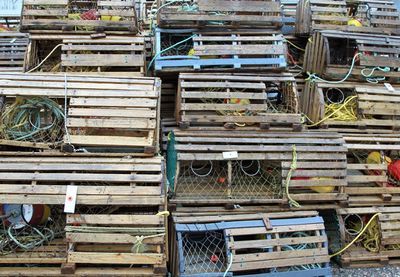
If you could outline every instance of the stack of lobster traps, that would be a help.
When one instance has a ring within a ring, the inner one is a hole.
[[[167,237],[167,202],[165,184],[164,159],[156,155],[159,148],[159,131],[160,79],[151,77],[125,77],[66,74],[61,75],[14,73],[2,73],[0,77],[1,113],[0,189],[1,239],[1,263],[0,276],[20,275],[51,276],[97,276],[101,275],[124,276],[164,276],[167,272],[168,250]]]

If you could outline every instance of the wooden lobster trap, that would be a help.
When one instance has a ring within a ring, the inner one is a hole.
[[[385,133],[398,131],[400,127],[398,122],[399,116],[398,101],[400,101],[400,87],[381,84],[365,84],[350,82],[345,82],[338,84],[332,84],[321,82],[306,82],[305,88],[301,100],[301,105],[303,113],[305,113],[310,121],[316,125],[343,133],[350,132],[372,132],[377,133],[382,130]]]
[[[23,72],[24,68],[24,61],[29,40],[28,35],[26,34],[15,32],[0,32],[0,72]]]
[[[346,250],[337,257],[338,260],[343,267],[373,267],[386,265],[388,264],[395,265],[399,264],[399,242],[398,238],[399,226],[399,207],[361,207],[359,208],[342,208],[336,210],[336,215],[332,216],[324,217],[325,221],[326,230],[328,237],[330,251],[335,252],[342,247],[346,246],[352,241],[361,233],[360,237]],[[361,231],[365,228],[364,232]]]
[[[239,0],[235,1],[217,0],[210,1],[206,0],[184,0],[180,1],[158,0],[158,7],[159,10],[157,16],[159,26],[165,28],[183,28],[206,27],[243,28],[279,29],[282,25],[282,15],[280,5],[280,1],[264,0],[259,1],[249,0]]]
[[[398,83],[400,75],[398,69],[400,66],[399,53],[400,37],[355,33],[348,33],[337,31],[322,31],[314,34],[309,41],[307,45],[304,60],[304,72],[312,73],[316,74],[320,77],[331,80],[333,79],[340,80],[344,78],[349,79],[367,81],[373,83],[387,81],[391,83]],[[312,75],[310,79],[315,79]]]
[[[286,67],[286,46],[282,34],[273,34],[255,31],[249,32],[218,32],[190,30],[178,30],[156,29],[155,40],[156,53],[154,59],[155,71],[159,73],[170,72],[195,71],[232,71],[261,70],[269,69],[277,71],[283,71]]]
[[[101,152],[135,152],[152,154],[158,151],[159,131],[159,99],[160,81],[156,78],[134,78],[69,75],[9,74],[2,74],[0,83],[1,95],[13,101],[12,110],[2,116],[10,122],[2,133],[6,135],[2,143],[20,146],[24,144],[28,147],[36,148],[41,146],[45,148],[56,147],[63,141],[65,151],[76,151],[79,147],[82,151]],[[23,121],[17,130],[13,125],[15,112],[19,111],[21,97],[24,101],[22,103],[35,101],[33,106],[23,106],[28,113],[33,111],[43,103],[49,106],[47,114],[48,121],[42,120],[42,112],[36,112],[37,116],[36,124],[32,127],[28,122]]]
[[[248,75],[214,73],[216,74],[186,73],[179,74],[176,113],[176,119],[182,129],[191,126],[224,126],[227,128],[232,128],[248,126],[256,126],[262,129],[267,129],[272,126],[288,126],[296,130],[302,130],[301,119],[298,107],[298,97],[296,87],[295,80],[291,74]]]
[[[398,205],[400,200],[400,176],[397,172],[400,165],[399,158],[399,152],[400,148],[399,143],[398,133],[392,134],[379,134],[375,133],[367,134],[358,134],[345,134],[344,138],[349,151],[348,154],[348,177],[347,175],[348,185],[345,190],[349,197],[349,206],[368,206],[372,205],[389,206]]]
[[[31,219],[29,222],[31,226],[42,226],[45,218],[46,223],[41,233],[47,236],[50,232],[55,238],[66,239],[68,245],[52,245],[58,241],[49,239],[50,244],[44,244],[44,249],[31,249],[37,257],[25,263],[54,264],[46,275],[52,275],[56,271],[70,274],[74,273],[78,276],[98,276],[102,274],[145,276],[162,276],[166,271],[166,242],[165,238],[166,226],[166,200],[164,187],[163,162],[162,158],[128,158],[100,156],[95,157],[87,154],[67,155],[53,153],[41,154],[22,153],[16,154],[2,153],[0,167],[0,195],[1,203],[8,203],[2,206],[2,214],[12,213],[12,206],[22,206],[26,209],[32,206],[30,214]],[[62,207],[74,197],[67,189],[77,186],[75,212],[66,216]],[[14,263],[23,264],[29,257],[24,257],[14,257]],[[18,218],[13,215],[6,218],[16,226]],[[12,257],[2,258],[2,264],[12,263]],[[23,274],[24,269],[20,272],[14,267],[17,274]],[[48,217],[54,217],[51,221]],[[57,223],[60,219],[63,223]]]
[[[25,71],[35,70],[39,70],[43,72],[62,72],[107,75],[142,76],[145,74],[145,37],[139,36],[134,37],[124,36],[108,36],[104,38],[98,38],[94,39],[87,35],[32,35],[29,46],[29,50],[25,65]],[[50,57],[43,64],[42,61],[55,49]],[[39,64],[41,66],[36,69]]]
[[[299,1],[297,0],[281,0],[282,12],[283,16],[282,21],[283,19],[282,33],[286,35],[287,34],[294,34],[295,32],[296,18],[296,13],[297,5]]]
[[[324,1],[316,0],[299,0],[296,17],[296,33],[299,35],[309,35],[320,30],[338,30],[350,32],[364,33],[393,34],[399,34],[400,18],[399,13],[394,1],[368,1],[363,0],[357,1],[333,0]]]
[[[329,266],[328,248],[323,219],[315,211],[305,212],[267,213],[236,215],[236,214],[217,216],[174,216],[173,229],[171,233],[171,267],[173,276],[219,276],[223,273],[227,276],[287,276],[291,275],[314,276],[331,276],[331,270]]]
[[[25,0],[23,7],[21,21],[21,31],[26,31],[32,33],[92,33],[96,32],[134,34],[138,31],[135,5],[135,1],[129,0],[86,0],[82,1],[74,0],[59,0],[55,1],[49,0]]]
[[[284,207],[292,206],[313,207],[318,203],[318,208],[322,209],[326,205],[339,204],[347,199],[343,189],[347,185],[346,176],[346,155],[347,149],[343,146],[344,142],[340,135],[333,133],[309,132],[262,132],[253,130],[252,132],[202,130],[204,131],[177,131],[169,136],[169,141],[167,157],[167,173],[172,197],[169,203],[174,204],[203,206],[224,205],[228,208],[233,205],[272,205]]]

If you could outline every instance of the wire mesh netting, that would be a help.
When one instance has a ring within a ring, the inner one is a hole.
[[[226,247],[223,233],[220,231],[209,231],[205,232],[187,232],[182,234],[182,244],[184,268],[184,274],[196,274],[218,272],[225,272],[227,263],[226,254]]]
[[[269,161],[247,160],[233,161],[229,167],[229,162],[223,161],[180,161],[180,171],[175,190],[177,197],[184,198],[194,198],[226,198],[241,199],[256,198],[271,199],[279,197],[282,195],[281,185],[282,183],[280,165]]]
[[[6,104],[0,119],[1,123],[0,134],[3,139],[43,143],[50,143],[54,144],[62,141],[64,132],[64,112],[62,107],[55,101],[49,98],[43,97],[17,97],[14,102],[10,104]]]

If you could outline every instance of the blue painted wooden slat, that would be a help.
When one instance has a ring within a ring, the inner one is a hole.
[[[169,67],[169,68],[184,67],[193,67],[216,66],[233,66],[236,64],[240,64],[241,66],[246,65],[266,65],[264,66],[273,65],[279,65],[286,66],[286,60],[283,58],[242,58],[236,59],[232,58],[218,59],[203,59],[195,60],[191,59],[187,60],[161,60],[157,58],[155,61],[155,69],[158,70]]]
[[[188,274],[180,275],[180,277],[222,277],[224,276],[224,272],[220,272],[222,273],[208,273],[194,274],[186,275]],[[227,277],[231,277],[233,276],[232,272],[228,272],[225,276]]]
[[[297,218],[283,219],[274,219],[270,221],[272,226],[285,226],[301,224],[311,224],[324,223],[323,218],[318,216],[314,216],[316,217]]]
[[[317,277],[321,276],[328,277],[332,276],[331,267],[326,267],[328,268],[322,268],[296,271],[280,272],[262,273],[258,274],[244,275],[239,275],[235,274],[234,277]]]

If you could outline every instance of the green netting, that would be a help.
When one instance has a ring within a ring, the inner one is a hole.
[[[166,164],[167,170],[167,179],[169,188],[173,193],[174,191],[174,181],[176,172],[177,160],[177,154],[175,148],[175,137],[173,132],[168,133],[167,153],[167,166]]]

